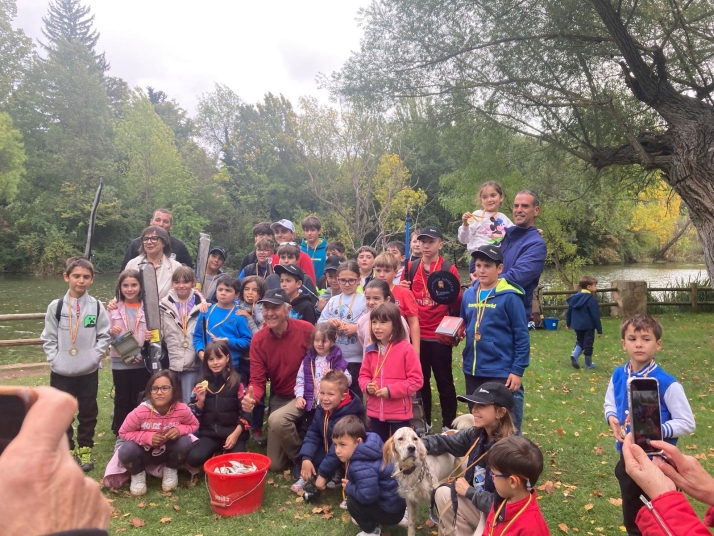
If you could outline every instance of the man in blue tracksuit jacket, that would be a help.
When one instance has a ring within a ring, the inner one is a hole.
[[[522,378],[530,360],[530,339],[523,300],[525,292],[518,284],[498,276],[503,267],[503,260],[501,249],[493,245],[483,245],[472,253],[475,263],[476,284],[465,292],[462,301],[460,315],[466,325],[466,339],[463,351],[463,368],[467,393],[473,392],[483,383],[493,381],[505,384],[512,390],[515,401],[513,413],[515,427],[520,431],[523,413],[524,393]]]
[[[540,210],[538,195],[529,190],[522,190],[515,196],[513,207],[513,221],[515,225],[506,229],[505,235],[500,246],[503,256],[503,270],[501,277],[520,285],[525,293],[524,300],[526,319],[531,317],[533,293],[537,287],[544,268],[546,257],[546,244],[534,224]]]

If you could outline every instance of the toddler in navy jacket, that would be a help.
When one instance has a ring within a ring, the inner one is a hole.
[[[597,330],[599,336],[603,335],[598,304],[595,293],[597,289],[597,279],[591,276],[583,276],[579,282],[581,291],[571,296],[566,300],[569,305],[566,316],[566,326],[576,331],[576,343],[571,356],[571,363],[574,368],[579,369],[579,356],[584,352],[586,369],[592,369],[596,367],[592,360],[595,330]]]

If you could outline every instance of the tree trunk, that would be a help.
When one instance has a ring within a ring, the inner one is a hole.
[[[655,262],[661,259],[664,259],[664,257],[668,251],[684,234],[687,230],[691,224],[691,219],[688,219],[685,224],[682,228],[660,251],[656,253],[652,260]]]

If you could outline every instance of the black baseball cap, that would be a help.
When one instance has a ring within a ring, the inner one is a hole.
[[[475,259],[478,258],[487,258],[494,261],[498,264],[503,264],[503,255],[499,247],[492,244],[487,244],[481,246],[470,255]]]
[[[218,253],[223,256],[223,259],[226,260],[228,255],[227,251],[224,247],[220,246],[215,246],[209,251],[209,255],[213,254],[214,253]]]
[[[257,302],[260,303],[269,303],[277,305],[286,304],[290,304],[290,300],[287,294],[284,290],[280,289],[271,289],[267,291],[262,299]]]
[[[428,226],[430,227],[425,227],[421,229],[417,237],[418,240],[424,237],[428,237],[438,239],[443,239],[443,235],[439,228],[432,226]]]
[[[475,404],[498,404],[512,412],[515,402],[512,392],[503,384],[496,382],[486,382],[477,388],[472,395],[461,395],[457,396],[457,400],[468,402]]]
[[[274,272],[279,275],[282,274],[288,274],[293,276],[297,278],[301,281],[304,281],[305,274],[303,270],[298,266],[294,264],[289,264],[287,265],[276,265],[274,268]]]
[[[337,270],[341,263],[345,262],[345,258],[340,256],[328,256],[325,262],[324,271],[333,270]]]

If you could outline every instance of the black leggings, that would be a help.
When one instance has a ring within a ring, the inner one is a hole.
[[[397,421],[382,421],[372,417],[368,417],[368,430],[379,435],[383,442],[386,442],[399,428],[406,427],[411,427],[411,423],[409,420]]]
[[[246,447],[245,440],[238,440],[232,449],[224,451],[223,446],[225,443],[225,439],[220,439],[208,437],[201,437],[190,452],[187,459],[188,465],[197,468],[202,468],[205,462],[209,460],[216,453],[224,453],[246,452]]]
[[[352,496],[346,496],[347,508],[350,515],[358,525],[361,530],[367,533],[373,533],[379,524],[390,525],[396,525],[402,520],[406,508],[398,512],[387,512],[382,509],[378,503],[364,504],[359,502]]]
[[[122,465],[128,470],[131,475],[135,475],[144,471],[147,465],[151,465],[164,463],[168,468],[177,469],[187,458],[187,453],[192,449],[193,445],[191,438],[187,435],[182,435],[176,440],[165,443],[162,447],[146,449],[146,448],[132,441],[126,441],[122,443],[117,454]]]

